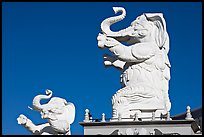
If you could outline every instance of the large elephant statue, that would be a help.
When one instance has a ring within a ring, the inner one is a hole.
[[[33,124],[33,122],[25,116],[21,114],[17,119],[18,123],[19,124],[20,124],[26,128],[34,134],[47,135],[69,135],[71,134],[70,127],[70,123],[71,125],[74,121],[75,117],[75,107],[73,103],[69,102],[68,102],[64,99],[57,97],[52,97],[51,99],[52,93],[52,91],[47,89],[46,91],[46,95],[37,95],[33,100],[33,108],[41,113],[41,118],[43,119],[47,119],[48,121],[48,123],[37,125]],[[40,104],[40,101],[43,99],[50,99],[50,101],[46,104]]]
[[[113,56],[105,54],[104,57],[104,66],[113,66],[121,70],[121,79],[122,89],[118,90],[112,98],[113,114],[113,118],[118,118],[119,113],[122,118],[130,118],[136,114],[133,113],[137,113],[139,118],[142,118],[142,112],[151,112],[150,115],[144,115],[144,117],[152,117],[151,113],[155,112],[156,117],[158,118],[162,115],[166,115],[170,111],[171,105],[169,98],[168,89],[169,89],[168,85],[170,78],[170,63],[168,58],[169,46],[169,38],[168,34],[166,30],[166,23],[163,17],[163,13],[145,13],[139,16],[126,28],[119,31],[112,31],[110,28],[111,25],[124,19],[126,15],[126,10],[122,7],[113,7],[114,13],[121,12],[119,15],[110,17],[101,22],[101,27],[102,33],[99,33],[97,38],[98,42],[98,47],[102,49],[107,48],[113,55]]]

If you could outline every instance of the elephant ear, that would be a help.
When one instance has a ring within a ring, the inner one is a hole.
[[[68,123],[71,124],[74,122],[75,116],[75,107],[73,103],[69,102],[65,102],[66,108],[68,109],[66,109],[68,117],[67,118]]]

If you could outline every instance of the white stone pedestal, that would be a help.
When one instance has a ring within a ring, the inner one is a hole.
[[[154,121],[120,121],[100,122],[80,122],[80,123],[84,128],[84,135],[193,135],[200,129],[194,120],[168,120],[170,121],[162,120],[156,120]]]

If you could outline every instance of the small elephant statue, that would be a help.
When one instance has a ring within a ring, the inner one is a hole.
[[[71,135],[70,126],[74,121],[75,117],[75,107],[73,103],[69,102],[68,102],[64,99],[58,97],[54,97],[51,98],[52,95],[52,91],[48,89],[46,91],[46,95],[37,95],[33,100],[33,108],[41,113],[41,118],[43,119],[47,119],[48,121],[47,123],[36,125],[29,119],[24,115],[22,113],[17,119],[18,123],[26,128],[31,132],[36,135]],[[45,104],[41,105],[40,102],[41,99],[49,99],[50,97],[51,99],[47,104]]]

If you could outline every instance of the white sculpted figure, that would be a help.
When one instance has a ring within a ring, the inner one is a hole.
[[[170,63],[168,58],[169,46],[169,38],[168,34],[166,30],[166,24],[162,13],[145,13],[136,18],[131,24],[130,26],[125,29],[116,32],[110,31],[110,26],[115,23],[120,21],[125,18],[126,12],[124,8],[120,7],[113,7],[114,13],[121,12],[121,15],[110,17],[104,20],[101,24],[102,35],[100,32],[97,38],[98,42],[98,47],[102,49],[107,48],[114,56],[104,55],[104,62],[105,66],[114,66],[122,71],[121,78],[121,82],[123,88],[117,91],[112,98],[113,118],[117,118],[119,113],[123,118],[125,117],[129,118],[135,114],[134,110],[152,110],[156,111],[156,116],[158,117],[165,114],[170,111],[171,105],[169,98],[168,91],[168,86],[170,78]],[[139,118],[141,115],[139,112]]]
[[[50,90],[46,90],[46,95],[37,95],[33,100],[33,108],[41,113],[41,118],[43,119],[47,119],[48,121],[48,123],[37,125],[33,124],[33,122],[25,116],[21,114],[17,119],[18,123],[19,124],[20,124],[26,128],[34,134],[47,135],[70,135],[71,133],[70,128],[70,124],[72,124],[74,120],[75,116],[75,108],[74,104],[71,103],[66,101],[67,100],[58,97],[54,97],[51,98],[52,95],[52,91]],[[41,105],[40,102],[41,99],[48,99],[50,98],[52,99],[46,104]]]

